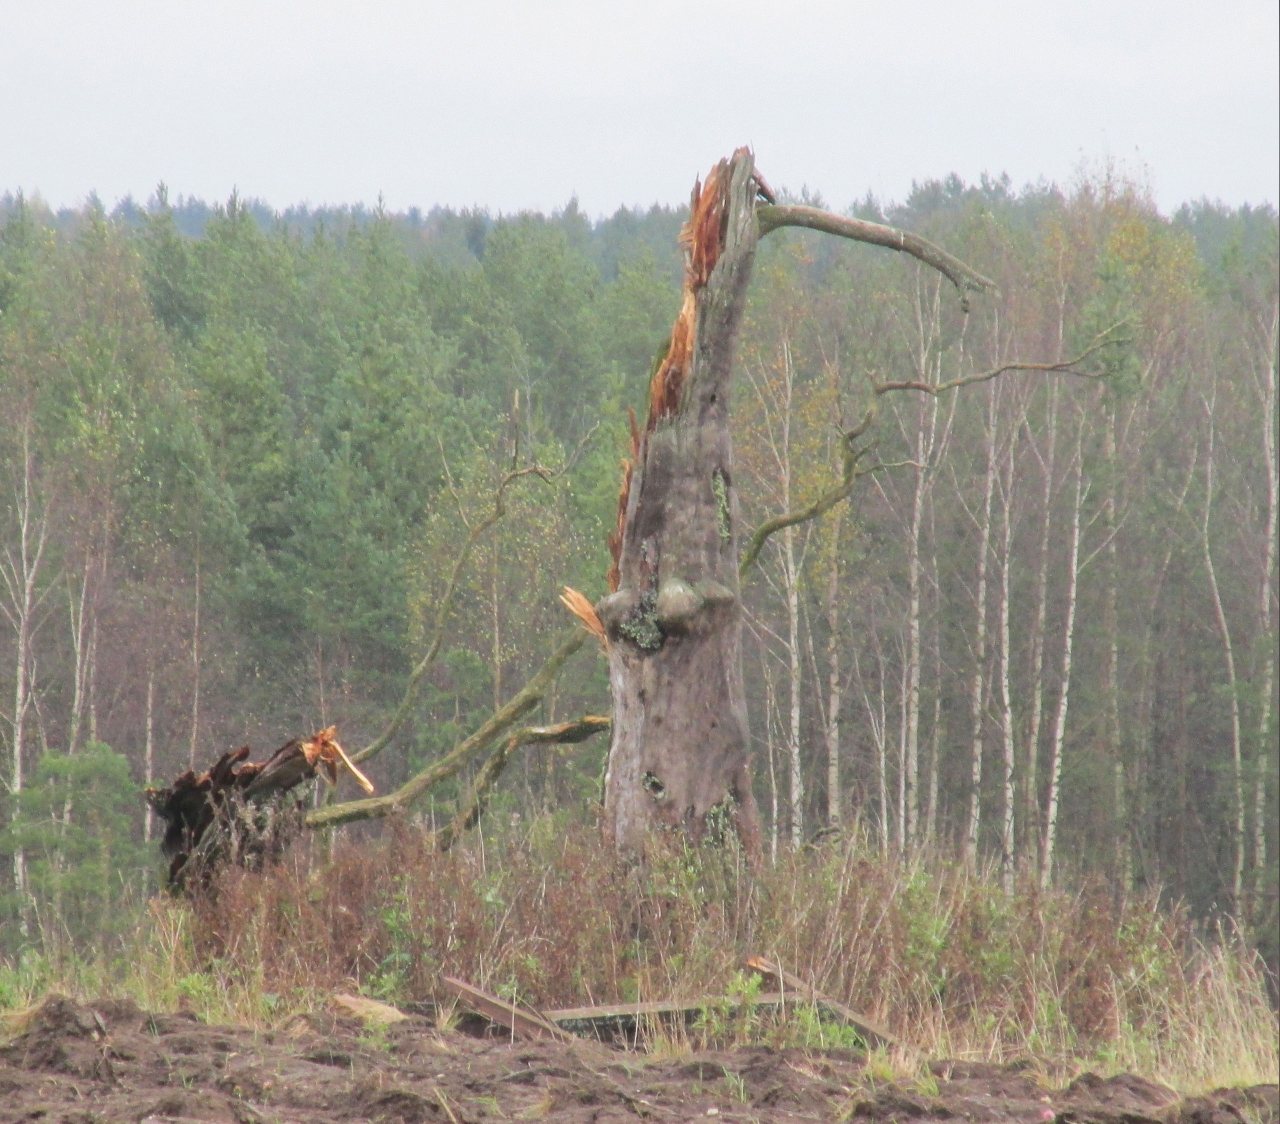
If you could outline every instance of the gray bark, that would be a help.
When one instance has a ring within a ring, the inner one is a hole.
[[[749,853],[760,853],[760,827],[752,786],[745,696],[741,666],[741,609],[738,573],[739,520],[729,425],[729,388],[738,330],[758,237],[754,206],[756,188],[750,154],[743,149],[719,169],[723,204],[720,253],[703,285],[694,280],[685,289],[693,298],[692,350],[675,411],[664,417],[656,401],[633,466],[618,559],[619,587],[596,606],[608,635],[613,722],[605,791],[605,832],[617,848],[637,851],[651,827],[682,828],[696,839],[706,833],[714,809],[721,809],[732,818]]]

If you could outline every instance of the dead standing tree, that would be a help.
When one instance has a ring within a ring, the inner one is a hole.
[[[920,236],[806,207],[778,205],[745,147],[713,167],[705,182],[695,185],[689,221],[681,235],[686,261],[682,306],[668,345],[651,378],[648,419],[642,429],[633,418],[631,452],[624,469],[607,595],[591,610],[570,590],[576,612],[607,637],[613,716],[605,793],[605,834],[620,850],[638,850],[650,828],[678,828],[696,839],[731,822],[749,855],[760,854],[760,821],[753,793],[741,651],[740,575],[771,533],[823,513],[849,495],[860,472],[857,439],[872,422],[879,396],[892,390],[939,394],[1013,370],[1068,371],[1085,356],[1064,364],[1013,364],[939,384],[891,383],[872,385],[872,408],[858,427],[845,433],[844,476],[804,509],[775,517],[750,536],[742,553],[730,429],[730,387],[738,335],[757,243],[762,236],[781,227],[803,227],[907,253],[946,276],[961,293],[994,287],[991,282]]]

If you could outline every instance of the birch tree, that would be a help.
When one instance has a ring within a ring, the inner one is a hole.
[[[1230,843],[1232,862],[1231,892],[1233,908],[1240,906],[1244,884],[1246,833],[1246,811],[1242,720],[1236,654],[1236,645],[1226,611],[1213,551],[1212,517],[1215,498],[1215,474],[1217,466],[1216,433],[1214,410],[1217,389],[1215,385],[1209,395],[1202,398],[1205,420],[1204,452],[1202,457],[1204,494],[1199,529],[1199,542],[1205,569],[1210,604],[1222,651],[1230,726],[1231,805],[1232,813]]]
[[[1062,640],[1058,684],[1057,702],[1052,715],[1048,732],[1047,789],[1042,817],[1043,827],[1040,845],[1039,883],[1043,890],[1050,885],[1054,867],[1062,782],[1063,762],[1071,690],[1076,617],[1079,587],[1081,542],[1084,526],[1084,507],[1088,489],[1084,470],[1083,443],[1084,424],[1082,419],[1078,424],[1076,445],[1069,469],[1072,488],[1067,539],[1063,601]]]
[[[27,413],[20,420],[19,457],[10,483],[13,516],[0,551],[0,611],[14,635],[12,704],[6,717],[8,752],[8,776],[6,780],[11,821],[17,823],[26,776],[28,725],[35,699],[35,638],[42,622],[41,609],[53,586],[45,574],[49,527],[49,510],[40,489],[39,472],[33,443],[31,414]],[[23,847],[15,846],[12,858],[12,880],[24,933],[26,929],[27,870]]]
[[[1262,902],[1270,865],[1267,849],[1266,814],[1267,781],[1276,774],[1273,700],[1276,692],[1277,600],[1276,596],[1277,508],[1278,469],[1277,448],[1278,403],[1277,398],[1277,364],[1280,359],[1280,300],[1272,305],[1269,326],[1264,313],[1258,320],[1261,347],[1254,349],[1253,374],[1261,407],[1258,416],[1263,465],[1266,473],[1264,488],[1264,525],[1258,582],[1257,617],[1260,636],[1261,666],[1257,681],[1257,744],[1254,774],[1253,811],[1253,895],[1256,904]]]
[[[994,384],[985,391],[987,400],[983,447],[984,459],[982,499],[977,512],[971,514],[979,533],[974,584],[974,612],[970,643],[973,666],[969,688],[969,718],[970,722],[968,806],[962,847],[963,859],[967,869],[976,870],[981,822],[981,806],[985,736],[985,718],[988,699],[987,669],[988,569],[992,545],[992,512],[998,461],[997,422],[997,389]]]

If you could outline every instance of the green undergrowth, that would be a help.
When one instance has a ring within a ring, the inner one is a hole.
[[[149,903],[132,936],[89,957],[32,952],[0,965],[0,1008],[21,1007],[54,988],[82,995],[125,994],[151,1009],[187,1008],[212,1021],[273,1025],[323,1004],[334,991],[355,991],[396,1004],[435,1002],[446,1017],[452,1001],[439,979],[446,973],[506,997],[546,1008],[633,1001],[753,996],[761,984],[742,968],[747,954],[764,955],[899,1035],[921,1053],[873,1053],[870,1064],[910,1072],[922,1057],[1030,1063],[1048,1074],[1133,1071],[1189,1091],[1276,1080],[1277,1022],[1255,954],[1225,932],[1209,942],[1193,938],[1187,918],[1148,899],[1122,900],[1102,886],[1043,893],[1030,886],[1006,896],[996,880],[930,857],[888,860],[857,839],[791,853],[752,876],[735,850],[656,845],[643,865],[622,864],[605,850],[597,833],[550,818],[499,842],[476,835],[444,855],[417,831],[402,828],[377,842],[338,843],[332,855],[300,851],[265,874],[227,873],[207,898],[191,904],[159,897]],[[782,1017],[710,1002],[690,1025],[648,1027],[650,1048],[671,1051],[755,1041],[819,1049],[860,1047],[856,1034],[808,1006]]]

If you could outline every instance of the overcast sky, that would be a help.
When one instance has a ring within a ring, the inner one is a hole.
[[[381,193],[390,209],[481,206],[497,211],[560,208],[575,195],[588,215],[608,215],[622,205],[683,202],[696,175],[741,143],[753,145],[759,167],[775,188],[808,186],[841,210],[871,191],[883,201],[903,200],[914,181],[957,173],[967,180],[1007,172],[1017,186],[1046,179],[1064,185],[1109,163],[1150,184],[1163,211],[1204,195],[1231,204],[1277,202],[1280,173],[1280,31],[1276,0],[938,0],[881,3],[736,0],[508,0],[305,0],[0,0],[0,191],[23,189],[55,206],[78,205],[95,189],[109,207],[128,193],[144,201],[162,179],[178,195],[221,201],[234,189],[273,205],[374,202]]]

